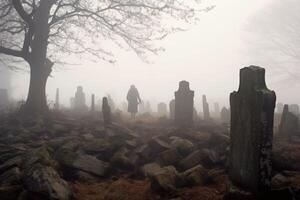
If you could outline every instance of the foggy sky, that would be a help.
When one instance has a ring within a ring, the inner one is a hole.
[[[54,69],[52,76],[48,81],[47,88],[48,100],[54,100],[56,88],[60,88],[60,101],[69,107],[69,98],[73,96],[78,85],[83,86],[89,104],[90,96],[93,92],[98,100],[109,93],[117,102],[126,101],[126,94],[131,84],[135,84],[139,91],[142,99],[154,102],[168,102],[174,97],[174,93],[178,88],[178,82],[182,80],[190,81],[190,88],[195,91],[195,103],[197,108],[201,107],[201,95],[206,94],[211,107],[213,107],[213,102],[218,102],[222,105],[229,105],[229,93],[238,89],[239,77],[239,69],[252,64],[260,65],[255,58],[245,54],[250,43],[243,37],[248,34],[245,29],[246,24],[256,12],[269,4],[273,0],[214,0],[209,2],[217,7],[208,13],[201,15],[201,21],[188,31],[177,33],[168,37],[159,44],[167,50],[158,56],[152,56],[147,59],[153,64],[148,64],[142,61],[132,52],[116,49],[115,52],[118,62],[114,65],[101,61],[96,63],[76,58],[71,61],[75,63],[80,63],[80,65],[61,67]],[[285,82],[272,70],[272,66],[261,66],[266,68],[267,84],[269,88],[276,91],[278,101],[286,103],[300,103],[300,97],[295,95],[295,91],[299,91],[299,82],[294,82],[293,87]],[[12,86],[15,90],[14,97],[26,99],[28,89],[29,73],[21,73],[15,73]],[[152,107],[156,109],[156,105]]]

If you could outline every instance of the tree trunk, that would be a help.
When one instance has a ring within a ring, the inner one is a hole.
[[[33,18],[34,24],[34,37],[31,45],[31,49],[29,61],[30,69],[30,83],[28,95],[26,103],[23,108],[24,113],[27,115],[43,115],[49,111],[46,98],[46,86],[47,80],[51,72],[53,64],[47,57],[48,39],[50,30],[48,22],[50,14],[51,7],[53,6],[54,1],[50,0],[41,0],[39,6],[34,14]]]
[[[26,103],[24,107],[24,112],[27,114],[34,114],[32,115],[39,114],[45,114],[49,111],[46,98],[46,86],[47,80],[51,72],[52,65],[46,64],[45,63],[44,67],[40,67],[32,65],[30,67],[30,82],[28,95]]]

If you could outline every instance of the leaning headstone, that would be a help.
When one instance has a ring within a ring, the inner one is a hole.
[[[202,96],[203,106],[203,112],[204,120],[209,120],[210,119],[209,104],[207,102],[206,95],[204,95]]]
[[[190,90],[189,86],[189,82],[185,81],[181,81],[179,84],[179,89],[175,93],[175,121],[176,125],[186,127],[184,126],[189,126],[193,124],[193,118],[194,98],[194,91]]]
[[[222,123],[227,124],[231,123],[230,122],[230,110],[225,107],[223,107],[221,111],[221,119]]]
[[[299,105],[295,104],[291,104],[289,107],[290,113],[291,111],[294,115],[299,116],[300,114],[300,112]]]
[[[170,115],[170,119],[175,119],[175,99],[172,99],[169,104]]]
[[[111,123],[111,109],[109,105],[107,97],[103,97],[102,104],[102,111],[104,123],[105,126],[108,125],[112,124]]]
[[[279,131],[278,131],[281,136],[291,136],[295,134],[293,133],[296,133],[298,129],[298,121],[299,121],[297,116],[293,113],[289,111],[289,107],[288,105],[284,105],[284,107],[281,119],[279,126]]]
[[[265,69],[255,66],[251,66],[240,69],[240,84],[238,92],[234,92],[230,94],[231,116],[231,121],[229,167],[229,175],[231,182],[235,185],[248,190],[255,194],[259,194],[269,190],[270,188],[272,169],[271,164],[271,160],[273,133],[273,123],[276,98],[275,92],[268,89],[265,82]]]
[[[159,103],[157,107],[158,115],[161,116],[167,116],[167,104],[163,103]]]
[[[55,110],[59,110],[60,105],[59,98],[60,100],[59,95],[59,88],[57,88],[56,91],[56,95],[54,107]]]

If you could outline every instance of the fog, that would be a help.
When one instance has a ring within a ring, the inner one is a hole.
[[[260,60],[254,52],[249,53],[255,43],[249,39],[249,26],[256,14],[275,1],[269,0],[216,0],[207,2],[216,6],[212,11],[202,14],[198,23],[192,26],[186,31],[170,35],[158,44],[166,49],[157,56],[151,56],[147,58],[150,63],[143,62],[133,52],[116,49],[115,52],[118,62],[113,65],[104,61],[93,62],[88,60],[84,60],[74,57],[68,61],[77,65],[59,66],[55,68],[47,84],[47,96],[50,101],[54,101],[56,88],[60,88],[60,100],[64,105],[69,106],[69,100],[75,93],[77,86],[82,85],[86,94],[89,106],[90,96],[93,92],[98,100],[109,93],[118,104],[126,99],[126,93],[132,83],[137,87],[143,100],[149,100],[154,103],[161,102],[169,102],[174,96],[174,91],[178,89],[178,82],[182,80],[190,81],[190,88],[195,91],[195,104],[198,109],[201,105],[201,95],[206,94],[209,102],[213,107],[213,102],[218,102],[222,105],[229,106],[229,93],[238,88],[239,74],[239,69],[249,65],[260,65],[266,69],[266,80],[269,88],[276,91],[278,101],[286,103],[300,103],[300,97],[295,95],[295,91],[300,91],[300,82],[283,70],[278,70],[278,66],[274,67],[269,60]],[[29,81],[29,74],[24,70],[23,72],[12,72],[12,86],[14,99],[26,99]],[[260,58],[265,56],[259,54]]]

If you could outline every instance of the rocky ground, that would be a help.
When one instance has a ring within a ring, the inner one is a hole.
[[[229,192],[229,182],[226,169],[226,161],[229,148],[228,127],[212,123],[200,123],[192,129],[178,129],[172,126],[169,120],[165,119],[145,120],[136,120],[132,122],[114,123],[106,128],[101,121],[92,118],[76,119],[59,115],[55,115],[54,120],[47,119],[41,120],[19,119],[14,116],[1,117],[0,122],[0,200],[16,199],[21,200],[49,199],[106,200],[153,200],[157,199],[192,200],[239,199],[240,193]],[[273,195],[277,197],[281,195],[286,199],[299,198],[300,178],[300,141],[297,137],[290,140],[275,137],[273,158],[274,176],[272,180]],[[250,195],[245,195],[249,199]]]

